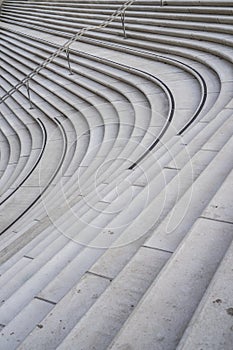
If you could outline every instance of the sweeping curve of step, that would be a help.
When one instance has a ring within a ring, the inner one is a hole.
[[[233,340],[232,323],[232,284],[230,280],[233,236],[232,191],[233,64],[232,59],[233,8],[231,0],[166,0],[162,1],[136,0],[104,28],[96,29],[123,5],[124,1],[4,0],[1,6],[0,41],[1,45],[0,100],[0,307],[0,349],[149,349],[231,349]],[[71,45],[19,88],[13,89],[40,66],[80,30],[90,28]]]

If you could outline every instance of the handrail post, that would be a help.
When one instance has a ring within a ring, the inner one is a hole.
[[[67,59],[68,63],[69,75],[73,75],[73,72],[71,67],[70,58],[70,52],[69,47],[67,47],[66,52]]]
[[[121,17],[122,27],[125,40],[127,37],[125,25],[125,13],[126,9],[125,9],[121,12],[121,16],[120,14]]]
[[[32,100],[31,102],[30,90],[29,81],[28,79],[25,83],[26,88],[29,102],[30,106],[30,109],[33,109]]]

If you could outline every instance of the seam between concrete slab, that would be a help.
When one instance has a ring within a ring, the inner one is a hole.
[[[162,169],[175,170],[179,171],[182,169],[174,167],[169,167],[167,166]]]
[[[25,258],[31,259],[29,260],[34,260],[34,258],[26,255],[22,256]]]
[[[225,220],[218,219],[214,219],[210,217],[200,216],[201,219],[206,219],[207,220],[219,222],[233,225],[233,222]]]
[[[159,251],[166,253],[172,254],[175,252],[167,250],[155,247],[147,246],[148,245],[144,245],[141,247],[151,249]]]
[[[202,151],[206,151],[218,153],[219,151],[218,150],[203,148],[199,149]]]
[[[111,283],[112,281],[114,279],[107,276],[99,274],[96,273],[91,271],[88,271],[85,273],[89,274],[102,278],[109,280]]]
[[[34,299],[37,299],[48,303],[54,305],[58,304],[54,302],[43,298],[38,296],[35,296]]]

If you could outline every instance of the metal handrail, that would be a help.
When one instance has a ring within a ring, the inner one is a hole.
[[[66,52],[67,56],[70,74],[73,74],[70,66],[69,55],[69,51],[70,45],[76,41],[88,31],[93,30],[104,28],[110,24],[116,18],[123,15],[125,20],[125,12],[127,8],[133,4],[137,0],[128,0],[116,10],[105,20],[101,24],[97,26],[91,26],[84,27],[80,30],[61,46],[52,54],[34,69],[24,78],[20,81],[4,95],[0,98],[0,104],[2,103],[15,92],[19,90],[22,86],[26,86],[28,94],[30,101],[29,88],[29,81],[50,63],[62,53]],[[123,27],[124,34],[125,36],[125,24],[122,23]]]

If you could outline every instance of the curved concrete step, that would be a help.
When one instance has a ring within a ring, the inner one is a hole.
[[[0,132],[0,146],[1,150],[0,165],[0,180],[3,175],[7,167],[8,161],[9,163],[10,151],[9,142],[7,139],[6,135],[1,131]]]
[[[47,298],[42,294],[42,295],[38,297],[48,300],[52,300],[48,298],[48,295]],[[64,283],[64,277],[63,279],[59,278],[59,282],[60,281],[62,280]],[[25,295],[28,293],[23,293],[25,299]],[[9,290],[9,284],[8,286],[8,292]],[[56,262],[56,266],[57,268],[57,264]],[[75,265],[77,265],[76,263]],[[51,262],[52,264],[52,261]],[[2,310],[3,312],[3,309]],[[8,315],[9,317],[9,314]]]
[[[91,80],[91,65],[95,62],[98,83],[107,78],[102,94],[109,94],[110,109],[103,107],[94,109],[103,124],[102,136],[106,131],[110,138],[112,130],[107,115],[115,110],[114,118],[115,142],[110,154],[115,155],[110,167],[100,171],[97,177],[97,189],[92,184],[92,174],[110,158],[103,142],[109,138],[97,137],[95,130],[88,135],[80,159],[74,146],[67,154],[62,165],[67,169],[68,179],[62,179],[64,187],[58,178],[44,195],[47,208],[51,208],[52,225],[40,202],[1,237],[2,252],[0,261],[6,261],[0,267],[0,282],[2,294],[6,298],[1,307],[0,320],[3,328],[2,346],[6,348],[36,348],[40,341],[44,347],[69,349],[82,346],[89,349],[94,345],[97,349],[122,347],[172,349],[176,347],[186,327],[189,323],[232,239],[232,226],[230,210],[223,209],[225,202],[230,209],[231,203],[227,190],[231,172],[232,127],[232,65],[231,50],[226,44],[214,46],[197,43],[189,48],[176,46],[169,46],[174,38],[170,37],[165,44],[143,42],[139,39],[124,40],[106,32],[103,36],[106,41],[97,43],[97,35],[78,44],[75,48],[86,52],[72,52],[71,64],[87,90]],[[142,79],[135,79],[139,68],[143,71],[143,79],[158,70],[161,81],[170,88],[180,111],[176,110],[174,115],[185,117],[181,114],[183,93],[199,93],[198,98],[189,109],[189,118],[197,113],[195,121],[180,134],[172,133],[172,124],[159,144],[140,161],[140,147],[133,153],[139,157],[133,169],[129,169],[128,162],[118,162],[117,157],[132,153],[131,143],[119,144],[119,130],[124,131],[122,122],[126,116],[118,103],[114,99],[127,98],[132,109],[133,128],[124,135],[127,140],[132,134],[139,146],[147,141],[147,133],[152,131],[148,125],[154,121],[149,113],[143,128],[147,130],[143,137],[137,134],[141,113],[137,105],[137,100],[144,103],[144,97],[156,105],[149,93],[154,83],[149,79],[142,89]],[[52,130],[50,116],[54,111],[64,112],[69,105],[74,109],[72,113],[58,119],[67,135],[70,144],[77,133],[78,124],[72,101],[77,84],[56,92],[56,80],[61,83],[70,82],[62,57],[31,84],[35,103],[44,100],[32,114],[43,113],[43,120],[49,135]],[[23,35],[17,44],[17,34],[12,32],[4,40],[5,66],[10,55],[14,55],[14,62],[20,63],[16,56],[18,50],[23,64],[19,70],[9,66],[9,70],[19,77],[34,63],[30,43],[37,53],[37,59],[48,55],[52,47],[41,41],[32,42],[38,31],[30,31],[31,39]],[[199,1],[164,1],[163,12],[169,15],[180,9],[180,13],[189,12],[199,18],[209,10],[213,13],[231,13],[229,1],[204,1],[201,7]],[[86,165],[78,174],[75,160],[79,159],[81,163],[90,148],[92,138],[93,142],[100,139],[99,159]],[[93,110],[101,99],[90,96],[91,111],[79,106],[84,129],[89,125]],[[70,208],[66,207],[59,198],[60,184],[68,195]],[[119,214],[111,212],[129,198],[132,189],[130,205]],[[139,1],[136,9],[142,13],[143,6],[152,9],[152,1]],[[4,87],[10,86],[14,79],[10,72],[4,80]],[[46,78],[51,83],[49,94],[41,87]],[[92,2],[85,3],[78,1],[84,10],[91,11]],[[124,60],[129,60],[133,69],[123,71]],[[83,192],[76,194],[78,187],[75,183],[80,176]],[[70,8],[71,3],[55,2],[51,5]],[[102,59],[105,57],[119,61],[121,67]],[[23,94],[15,94],[16,103],[24,101]],[[129,86],[141,91],[136,96],[128,90]],[[48,40],[62,42],[61,38],[47,35]],[[147,205],[143,206],[147,188],[150,189]],[[87,56],[94,49],[101,58]],[[164,53],[163,57],[157,55],[158,64],[155,59],[154,50]],[[159,209],[165,194],[167,196],[160,216]],[[95,6],[103,10],[106,6],[106,0]],[[71,318],[65,311],[79,309]],[[94,78],[93,91],[100,86]],[[68,239],[67,235],[78,240],[79,244]],[[70,209],[80,218],[75,221]],[[146,337],[139,336],[144,329]],[[31,63],[27,66],[27,53]],[[78,61],[75,57],[76,53],[81,57]],[[168,67],[163,71],[165,60]],[[183,78],[178,79],[178,70]],[[130,217],[134,221],[128,226]],[[193,275],[197,285],[193,286]],[[202,89],[205,81],[207,90]],[[177,81],[184,84],[182,89]],[[120,77],[121,82],[113,82]],[[207,91],[207,99],[202,98]],[[149,327],[146,317],[150,317]],[[114,150],[120,146],[122,151]],[[84,248],[83,241],[89,245]],[[116,44],[109,44],[110,39]],[[37,5],[46,4],[40,1]],[[163,184],[163,174],[166,180]]]
[[[75,337],[72,338],[72,343],[67,342],[69,343],[65,343],[65,346],[70,346],[68,345],[72,346],[69,344],[72,344],[73,347],[75,343],[77,346],[77,343],[75,341]],[[232,235],[228,232],[231,232],[231,230],[229,230],[229,226],[226,231],[226,235],[228,235],[225,237],[229,237],[226,239],[230,239],[231,238],[232,240]],[[226,240],[224,248],[225,247],[226,247],[227,242]],[[105,328],[106,326],[107,325],[109,324],[107,323],[105,323]],[[210,264],[211,266],[212,269],[212,263]],[[106,341],[105,337],[104,340],[102,339],[104,341]],[[87,317],[86,315],[85,319],[86,321],[86,317]],[[220,238],[219,234],[218,237]],[[199,232],[199,231],[200,230],[196,231]],[[84,319],[83,322],[85,322]],[[214,239],[213,241],[215,241]],[[207,244],[206,246],[208,246]],[[103,310],[102,308],[101,310]],[[189,253],[190,255],[190,252]],[[204,255],[205,257],[205,254]],[[118,294],[119,296],[119,293]],[[160,340],[161,342],[161,339]]]
[[[145,16],[144,18],[139,18],[140,12],[133,12],[131,11],[126,13],[126,22],[127,28],[137,28],[136,26],[141,24],[141,28],[143,31],[143,26],[147,25],[152,26],[173,27],[177,28],[202,29],[206,28],[209,31],[228,33],[227,28],[231,31],[231,27],[226,24],[232,24],[232,20],[230,16],[218,15],[217,19],[215,15],[185,14],[175,13],[171,14],[161,12],[155,13],[152,11],[148,12],[143,8]],[[41,18],[43,22],[54,23],[54,21],[60,22],[61,24],[66,23],[67,27],[71,26],[74,28],[77,26],[90,24],[97,25],[101,23],[111,11],[109,8],[106,12],[105,8],[100,12],[93,9],[91,15],[87,10],[87,13],[83,12],[79,7],[75,13],[75,10],[68,12],[64,12],[64,8],[43,9],[38,8],[35,16],[35,7],[34,5],[26,11],[25,6],[21,9],[16,7],[15,9],[10,7],[2,11],[3,18],[12,18],[20,20],[23,17],[30,19]],[[120,19],[118,18],[108,26],[111,28],[117,28],[122,25]],[[165,26],[164,20],[167,22]],[[78,18],[78,24],[77,21],[77,16]]]
[[[25,161],[21,158],[22,152],[21,148],[22,144],[19,135],[11,126],[11,124],[9,124],[7,120],[2,118],[1,123],[1,128],[7,139],[9,144],[9,156],[8,163],[5,169],[5,171],[1,178],[0,182],[1,188],[1,193],[3,194],[7,189],[10,186],[12,177],[20,161]]]
[[[202,125],[204,124],[200,124],[202,132],[202,137],[198,135],[193,141],[194,144],[196,149],[201,146],[202,143],[203,145],[203,141],[206,141],[208,137],[212,135],[214,131],[214,130],[218,130],[219,125],[221,125],[224,119],[226,120],[231,113],[231,110],[226,110],[225,113],[221,113],[218,118],[210,123],[208,127],[203,130],[202,129]],[[209,144],[213,146],[209,147],[209,146],[205,147],[208,149],[208,147],[211,149],[211,148],[216,151],[222,147],[221,143],[218,144],[217,149],[215,145],[214,147],[213,141]],[[194,133],[193,132],[189,132],[190,136],[189,139],[186,134],[185,141],[187,142],[193,139],[194,135]],[[154,176],[154,171],[153,173],[152,171],[150,176],[148,172],[149,178]],[[218,140],[219,138],[217,135],[216,139]],[[184,146],[180,146],[182,150]],[[174,156],[174,152],[170,153]],[[228,130],[230,131],[230,127]],[[208,133],[207,131],[206,129],[208,129]],[[43,250],[43,246],[42,244],[42,248]],[[37,245],[39,244],[34,243]],[[224,129],[224,124],[223,127]]]

